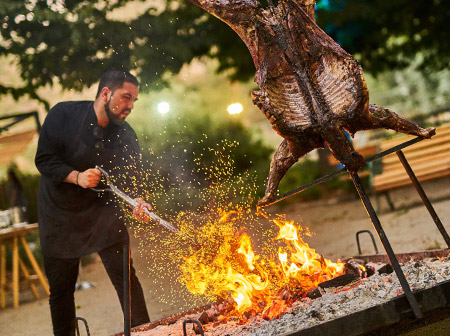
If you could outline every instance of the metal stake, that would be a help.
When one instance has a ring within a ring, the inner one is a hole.
[[[198,333],[203,336],[204,334],[204,332],[201,323],[197,320],[186,320],[184,321],[183,322],[183,334],[184,336],[188,336],[187,333],[187,328],[186,328],[188,323],[192,323],[196,325],[197,325],[198,330],[197,328],[196,332],[194,328],[194,330],[197,335]]]
[[[433,207],[431,203],[416,176],[415,175],[404,154],[401,150],[400,150],[395,153],[398,155],[400,161],[403,165],[413,184],[421,198],[423,202],[434,221],[436,225],[447,245],[450,249],[450,238],[448,234]]]
[[[408,283],[397,259],[395,255],[388,239],[382,227],[377,215],[357,173],[350,173],[354,184],[357,190],[367,212],[376,230],[386,252],[397,276],[408,301],[414,314],[418,318],[422,318],[423,316],[421,311]]]
[[[364,233],[368,233],[372,241],[375,251],[376,255],[377,254],[379,253],[376,244],[373,234],[368,230],[361,230],[357,232],[356,235],[357,246],[359,255],[363,254],[362,253],[360,244],[360,240],[359,238],[360,234]]]
[[[87,320],[81,317],[76,317],[76,332],[77,336],[80,336],[80,333],[78,325],[78,320],[82,321],[84,323],[86,330],[87,336],[90,336],[90,333],[88,325]]]
[[[129,245],[123,245],[123,279],[124,284],[123,288],[124,292],[124,305],[123,309],[124,313],[124,336],[131,336],[131,308],[130,310],[131,305],[130,298],[131,298],[130,291],[130,249]]]

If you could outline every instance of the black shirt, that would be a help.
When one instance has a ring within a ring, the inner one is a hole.
[[[129,241],[128,233],[123,222],[123,209],[110,192],[98,193],[90,189],[85,189],[75,184],[63,182],[64,178],[73,170],[83,171],[99,165],[115,177],[114,184],[119,187],[130,186],[130,178],[137,175],[136,172],[139,153],[139,146],[136,135],[128,123],[118,126],[111,124],[101,130],[99,136],[97,118],[91,101],[60,102],[50,110],[41,129],[35,161],[37,167],[42,175],[39,188],[38,208],[39,228],[42,252],[47,257],[74,258],[93,253],[117,243]]]

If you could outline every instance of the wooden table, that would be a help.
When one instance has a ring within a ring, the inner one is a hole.
[[[49,295],[49,287],[47,281],[42,272],[27,243],[25,239],[26,235],[32,232],[38,227],[37,223],[33,224],[25,224],[0,230],[0,306],[2,309],[6,307],[6,289],[7,285],[6,276],[6,247],[8,244],[11,248],[12,254],[12,279],[13,307],[15,308],[19,306],[19,268],[26,280],[29,280],[30,287],[35,298],[39,298],[39,294],[37,290],[36,286],[32,280],[36,276],[43,287],[47,295]],[[19,244],[21,244],[36,275],[31,275],[22,259],[19,255]]]

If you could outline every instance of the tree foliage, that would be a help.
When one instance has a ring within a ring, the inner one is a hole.
[[[26,93],[32,95],[40,86],[52,85],[55,78],[66,89],[80,90],[96,82],[102,72],[113,66],[122,66],[136,71],[145,86],[155,88],[161,84],[163,74],[167,72],[177,73],[183,64],[190,61],[195,57],[213,53],[212,46],[218,45],[219,40],[223,40],[221,52],[216,54],[224,69],[235,66],[246,67],[238,58],[231,57],[235,49],[245,48],[239,39],[227,26],[216,19],[212,19],[200,9],[187,3],[168,0],[164,11],[150,6],[144,13],[128,19],[111,18],[111,14],[135,0],[103,1],[68,0],[64,1],[14,1],[0,2],[0,16],[2,20],[0,55],[15,55],[23,84],[22,88],[13,88],[4,83],[0,83],[0,93],[14,93],[16,98]]]
[[[348,52],[356,55],[361,62],[365,70],[373,74],[377,74],[386,70],[400,69],[412,64],[416,64],[418,69],[426,72],[437,71],[447,68],[450,61],[450,29],[448,29],[448,22],[450,18],[450,2],[443,0],[419,0],[415,1],[401,0],[329,0],[331,1],[320,1],[317,13],[319,25]]]
[[[1,32],[0,55],[15,55],[23,84],[20,88],[6,83],[0,83],[0,94],[10,94],[17,98],[26,94],[37,100],[36,90],[40,87],[53,84],[56,79],[64,89],[80,90],[96,82],[103,71],[112,66],[123,66],[136,71],[144,85],[152,89],[162,85],[164,72],[177,73],[183,64],[196,57],[206,55],[220,62],[219,71],[232,69],[231,78],[239,80],[247,79],[254,74],[254,67],[249,53],[240,38],[224,23],[184,0],[162,0],[163,8],[152,6],[146,0],[117,0],[113,1],[93,0],[15,0],[0,2]],[[420,53],[419,68],[426,70],[437,70],[447,67],[450,57],[448,21],[450,17],[450,2],[442,0],[420,0],[411,2],[406,0],[319,0],[317,8],[318,24],[350,52],[357,55],[366,70],[375,73],[389,68],[406,66]],[[119,18],[113,14],[125,7],[130,9],[127,17]],[[142,13],[134,9],[134,5],[148,3]]]

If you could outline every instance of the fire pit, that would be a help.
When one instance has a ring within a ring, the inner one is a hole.
[[[224,324],[205,323],[203,326],[204,334],[213,336],[238,335],[347,335],[359,335],[368,333],[406,320],[410,322],[414,315],[404,294],[397,277],[392,273],[377,273],[366,278],[360,278],[344,286],[320,288],[321,296],[313,299],[304,296],[288,307],[283,315],[276,319],[267,320],[260,316],[251,317],[248,323],[243,325],[231,320]],[[400,257],[401,261],[410,259],[402,264],[402,269],[411,286],[423,314],[450,307],[450,250],[441,250],[436,251],[405,254]],[[189,312],[141,326],[132,330],[141,336],[176,335],[183,335],[183,322],[202,320],[202,316],[207,312],[217,310],[217,305],[202,307],[203,311]],[[383,258],[377,255],[373,257],[369,256],[364,256],[369,267],[379,267],[387,264],[370,261]],[[192,329],[193,323],[187,323],[188,327],[187,335],[195,335]],[[423,259],[424,255],[442,256]]]

